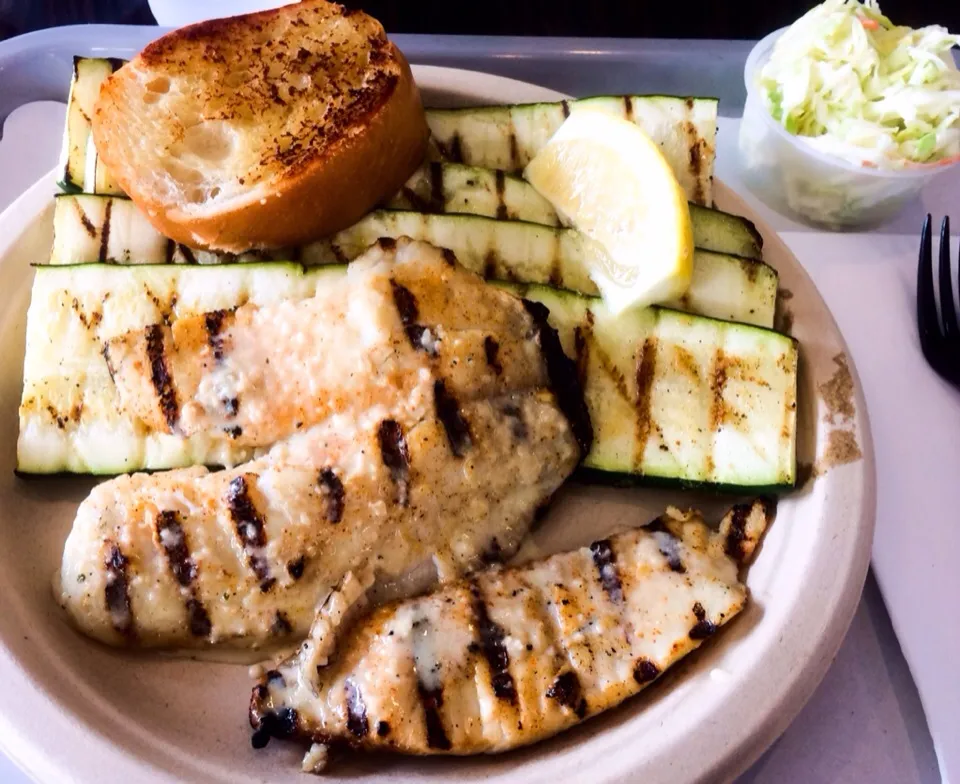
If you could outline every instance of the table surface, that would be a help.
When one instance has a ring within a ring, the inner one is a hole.
[[[872,574],[848,635],[824,681],[789,729],[740,780],[744,782],[823,782],[931,784],[940,780],[934,748],[917,691]],[[477,37],[397,36],[414,62],[482,69],[539,83],[573,94],[605,92],[700,92],[720,95],[723,115],[737,115],[742,105],[742,67],[750,42],[698,42],[698,49],[692,57],[681,42],[572,39],[504,39]],[[139,46],[157,33],[156,28],[85,28],[36,34],[5,42],[0,53],[0,120],[22,103],[42,99],[62,100],[69,77],[69,57],[63,53],[64,40],[75,44],[67,52],[91,53],[96,46],[119,49]],[[9,119],[0,146],[0,169],[6,174],[0,186],[0,210],[55,163],[59,140],[59,125],[24,119],[24,112],[35,111],[54,117],[63,107],[48,104],[28,107]],[[736,120],[723,118],[719,134],[718,175],[737,189]],[[4,65],[37,56],[38,50],[48,59],[45,78],[12,80],[4,77]],[[829,268],[800,256],[831,306]],[[0,756],[0,782],[20,783],[28,780]],[[891,230],[906,235],[917,229],[908,220]],[[60,87],[50,76],[63,68],[66,77]],[[774,223],[779,230],[792,228],[788,222]],[[789,246],[799,235],[783,234]]]

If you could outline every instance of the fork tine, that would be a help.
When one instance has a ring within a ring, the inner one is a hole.
[[[949,217],[945,215],[941,225],[939,255],[939,273],[940,305],[945,337],[950,341],[954,341],[960,338],[960,333],[954,301],[950,264],[950,240]]]
[[[917,277],[917,322],[922,351],[930,364],[937,362],[936,349],[940,338],[939,325],[937,317],[933,284],[932,259],[931,217],[928,213],[922,228]]]

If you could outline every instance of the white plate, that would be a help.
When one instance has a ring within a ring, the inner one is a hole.
[[[854,370],[856,415],[830,424],[817,388],[835,372],[834,357],[847,351],[832,316],[799,263],[770,229],[756,220],[764,239],[764,258],[780,272],[782,288],[792,291],[793,333],[801,343],[799,459],[808,464],[824,452],[832,429],[852,431],[864,458],[831,470],[780,502],[778,515],[749,573],[750,605],[732,625],[638,698],[548,742],[497,757],[428,760],[383,756],[347,756],[328,775],[358,782],[526,781],[554,783],[568,780],[670,782],[730,779],[745,768],[783,731],[822,678],[852,618],[868,566],[875,508],[873,456],[864,402]],[[76,507],[93,482],[85,478],[20,480],[13,476],[26,309],[32,280],[31,263],[45,262],[51,242],[52,174],[34,186],[0,216],[0,359],[0,561],[0,746],[35,777],[48,782],[303,781],[297,767],[301,749],[277,741],[259,753],[251,749],[246,714],[250,688],[245,667],[125,653],[94,644],[65,626],[49,586]],[[527,547],[547,551],[579,545],[616,527],[644,522],[668,503],[705,505],[714,512],[723,505],[679,492],[569,488]],[[428,103],[513,102],[558,99],[554,92],[501,77],[420,66],[414,70]],[[734,194],[716,182],[717,206],[749,217],[750,209]]]

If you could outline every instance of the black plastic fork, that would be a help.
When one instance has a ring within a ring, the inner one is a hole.
[[[923,353],[930,366],[943,378],[955,386],[960,387],[960,326],[954,301],[950,257],[950,241],[949,218],[945,216],[941,222],[938,271],[939,281],[939,309],[937,293],[934,286],[931,226],[931,217],[928,213],[923,226],[918,266],[917,305],[917,318],[920,341]]]

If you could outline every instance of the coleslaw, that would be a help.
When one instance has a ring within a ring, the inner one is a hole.
[[[769,114],[788,132],[819,151],[857,165],[887,169],[902,169],[920,164],[947,163],[960,159],[960,74],[951,60],[950,47],[960,45],[960,37],[937,25],[916,29],[894,25],[880,10],[877,0],[824,0],[789,27],[777,41],[769,59],[758,73],[757,84]]]

